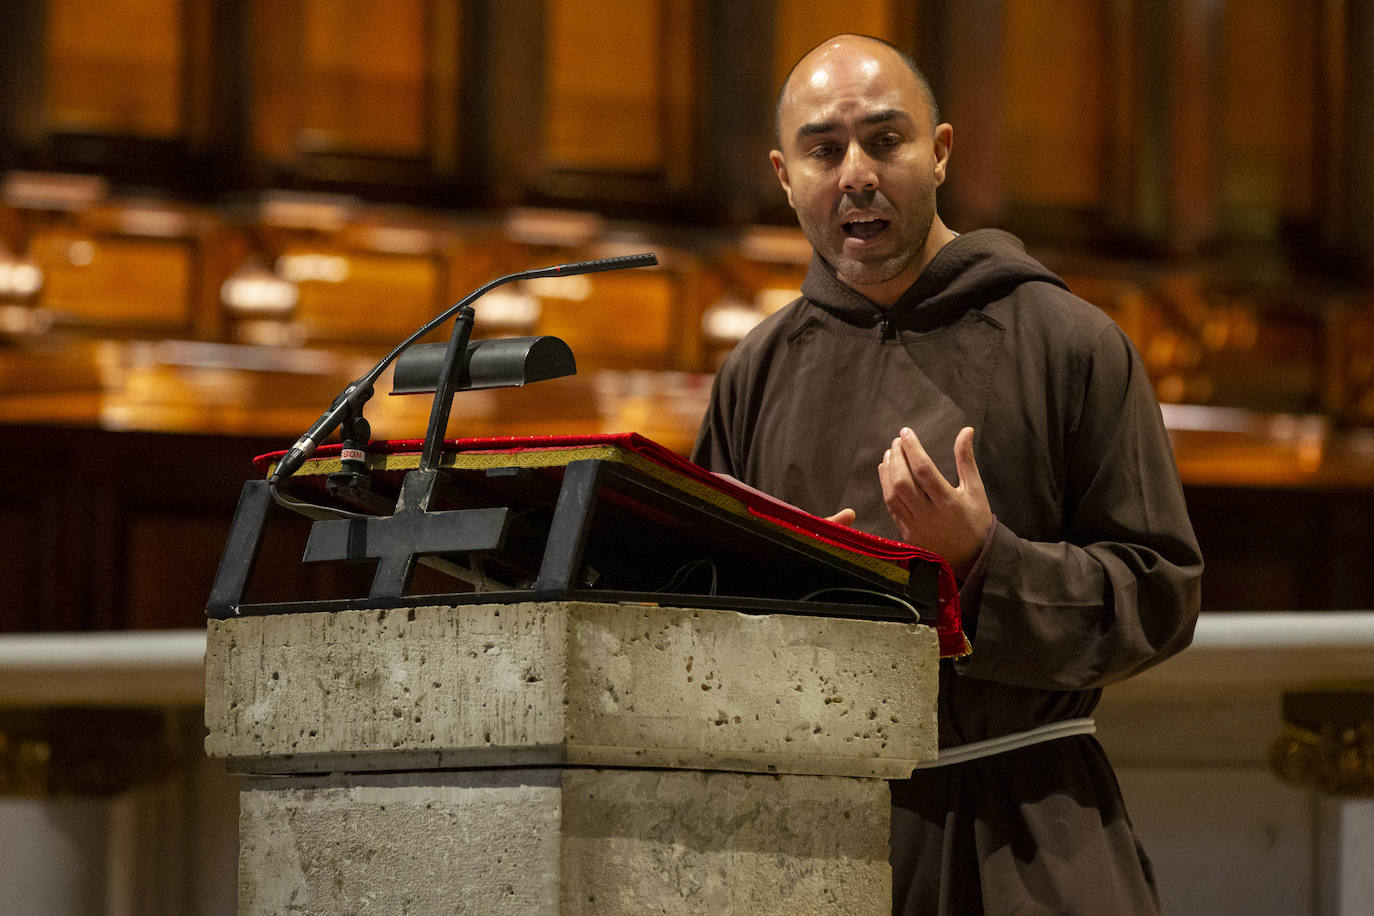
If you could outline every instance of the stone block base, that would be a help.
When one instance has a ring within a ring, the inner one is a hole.
[[[741,916],[890,913],[888,788],[880,779],[684,771],[533,768],[468,771],[250,779],[241,797],[239,905],[241,914],[521,914],[737,914]]]
[[[210,621],[207,646],[206,749],[242,773],[343,772],[550,766],[647,767],[905,779],[919,761],[935,758],[938,651],[935,631],[920,624],[582,602],[532,602],[513,605],[469,605],[286,614]]]

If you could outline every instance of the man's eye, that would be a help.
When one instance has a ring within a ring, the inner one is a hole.
[[[827,143],[812,148],[809,154],[812,158],[824,159],[832,157],[839,153],[840,148],[837,144]]]

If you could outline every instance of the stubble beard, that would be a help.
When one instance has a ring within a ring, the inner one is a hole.
[[[907,239],[896,239],[897,248],[886,256],[876,256],[870,260],[848,255],[845,251],[845,235],[841,229],[837,242],[829,225],[819,225],[797,213],[801,229],[811,245],[835,270],[837,277],[851,287],[872,286],[887,282],[901,275],[915,261],[920,258],[932,228],[936,210],[933,189],[917,207],[918,216],[910,224]],[[895,220],[888,226],[887,233],[900,232]]]
[[[892,254],[872,260],[866,260],[846,255],[842,244],[833,263],[838,278],[852,286],[871,286],[885,283],[898,277],[920,256],[930,229],[928,225],[924,234],[912,243],[900,245]]]

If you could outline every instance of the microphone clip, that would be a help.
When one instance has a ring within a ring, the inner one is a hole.
[[[340,425],[341,447],[340,456],[342,469],[328,475],[325,482],[326,488],[333,497],[347,500],[373,511],[390,512],[394,506],[393,502],[375,491],[367,459],[367,450],[371,437],[371,426],[363,415],[361,405],[355,406],[348,404]]]

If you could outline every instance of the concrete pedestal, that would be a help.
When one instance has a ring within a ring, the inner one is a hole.
[[[249,775],[241,800],[240,913],[369,913],[886,913],[890,908],[887,778],[907,776],[916,762],[934,756],[937,649],[934,631],[919,625],[643,606],[567,602],[298,614],[211,621],[207,647],[207,751]]]

